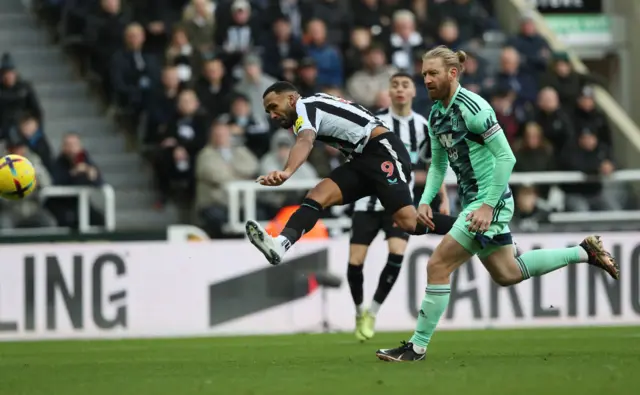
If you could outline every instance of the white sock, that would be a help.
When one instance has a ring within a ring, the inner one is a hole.
[[[585,263],[589,261],[589,256],[587,252],[584,248],[580,248],[578,249],[579,257],[582,260],[580,261]]]
[[[377,314],[381,306],[382,305],[375,301],[372,301],[371,306],[369,310],[369,313],[375,317]]]
[[[286,253],[287,250],[288,252],[288,250],[292,245],[291,241],[287,238],[284,236],[280,235],[275,238],[275,240],[276,244],[281,245]]]
[[[424,354],[426,351],[426,347],[421,347],[414,344],[413,343],[413,348],[414,352],[418,353],[419,354]]]
[[[356,308],[356,312],[358,316],[361,316],[363,314],[364,310],[362,303],[361,305],[357,305]]]

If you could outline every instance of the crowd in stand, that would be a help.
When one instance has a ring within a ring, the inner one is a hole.
[[[227,219],[227,197],[222,185],[231,180],[253,180],[257,175],[281,168],[294,141],[292,135],[271,122],[262,107],[262,92],[277,79],[295,82],[303,96],[322,91],[352,99],[373,110],[389,106],[388,88],[390,74],[400,70],[414,74],[418,91],[413,110],[428,115],[431,104],[420,73],[422,53],[433,46],[443,44],[469,54],[461,80],[464,87],[482,95],[492,104],[518,159],[516,171],[574,170],[605,175],[616,169],[611,150],[611,137],[605,116],[595,108],[591,84],[598,82],[573,70],[566,54],[552,52],[529,18],[523,17],[519,34],[505,40],[499,60],[483,57],[483,45],[486,32],[499,30],[488,0],[36,0],[38,14],[54,27],[61,43],[74,42],[83,49],[86,69],[101,84],[105,99],[120,113],[129,115],[147,150],[157,179],[158,210],[174,197],[192,203],[200,223],[216,236]],[[516,191],[519,218],[530,225],[545,220],[558,190],[564,192],[558,208],[572,210],[612,210],[625,205],[617,190],[597,184],[562,185],[558,188],[523,186]],[[10,103],[11,84],[3,58],[0,92],[0,120],[4,132],[17,124],[27,146],[40,156],[44,166],[53,161],[24,130],[36,128],[42,117],[35,94]],[[343,160],[336,150],[319,144],[294,178],[324,177]],[[271,218],[283,204],[299,201],[300,193],[279,193],[260,197],[260,219]],[[27,109],[32,118],[11,118]],[[84,171],[87,181],[98,182],[98,175],[91,180],[89,169]]]

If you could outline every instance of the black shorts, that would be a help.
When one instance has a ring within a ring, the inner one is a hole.
[[[329,176],[340,188],[344,204],[349,204],[363,197],[374,195],[379,198],[386,211],[391,214],[406,206],[412,206],[413,202],[410,187],[412,165],[409,153],[400,139],[393,132],[388,132],[371,139],[365,146],[362,153],[353,155],[351,160],[333,170]]]
[[[394,221],[391,215],[384,211],[355,211],[352,217],[351,235],[350,244],[370,245],[381,229],[385,232],[385,240],[391,238],[399,238],[408,241],[410,236],[400,228],[394,225]]]

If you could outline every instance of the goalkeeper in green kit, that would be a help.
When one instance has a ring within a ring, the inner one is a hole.
[[[560,249],[532,250],[514,258],[512,238],[508,224],[513,215],[514,201],[508,183],[515,161],[514,155],[490,105],[478,95],[461,87],[458,81],[466,56],[462,51],[455,52],[441,45],[424,54],[422,71],[425,84],[434,103],[428,120],[429,136],[431,140],[432,160],[428,173],[427,182],[418,211],[419,221],[424,222],[433,215],[429,204],[439,191],[449,164],[457,176],[459,194],[463,209],[453,227],[436,248],[427,265],[427,284],[413,337],[396,348],[379,350],[375,353],[380,360],[406,362],[424,360],[429,343],[438,323],[448,304],[450,292],[450,274],[476,254],[493,279],[502,286],[514,285],[530,278],[540,276],[571,264],[587,263],[606,271],[614,280],[619,278],[619,268],[609,252],[605,250],[598,236],[588,236],[578,246]]]

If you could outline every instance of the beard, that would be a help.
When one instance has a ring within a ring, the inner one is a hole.
[[[428,93],[431,100],[442,100],[446,99],[449,93],[449,85],[447,84],[443,84],[439,86],[437,86],[435,90],[429,90]]]
[[[287,129],[292,128],[297,118],[297,114],[293,113],[294,114],[287,114],[286,117],[285,117],[280,120],[280,124],[282,128]]]

